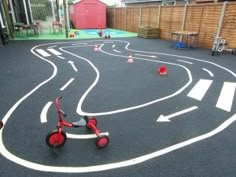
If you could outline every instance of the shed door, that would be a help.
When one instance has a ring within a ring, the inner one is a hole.
[[[97,28],[97,4],[93,3],[86,3],[85,6],[86,22],[86,27],[89,28]]]

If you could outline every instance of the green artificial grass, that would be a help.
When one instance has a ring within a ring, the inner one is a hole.
[[[105,38],[105,35],[110,35],[111,38],[126,37],[136,37],[137,35],[137,33],[130,32],[107,28],[103,30],[103,37],[99,37],[97,29],[92,29],[80,30],[72,29],[69,31],[68,38],[66,38],[66,36],[65,32],[61,32],[57,31],[54,33],[52,31],[48,30],[44,30],[38,35],[33,35],[32,32],[28,32],[28,35],[24,30],[19,33],[15,33],[15,38],[12,40],[62,40],[67,39],[65,40],[78,39],[91,39],[93,38],[98,39]]]

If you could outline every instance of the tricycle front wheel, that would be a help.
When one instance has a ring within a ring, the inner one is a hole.
[[[58,130],[56,129],[46,135],[46,144],[51,148],[52,148],[56,149],[61,147],[66,143],[67,137],[65,132],[64,131],[58,132]]]

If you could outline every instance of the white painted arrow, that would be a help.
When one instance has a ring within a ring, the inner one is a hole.
[[[158,57],[153,55],[149,55],[137,54],[133,54],[139,56],[154,58],[156,58]]]
[[[75,66],[73,61],[69,60],[71,61],[68,61],[69,65],[70,63],[75,72],[78,72],[78,70]]]
[[[169,116],[160,115],[158,119],[157,118],[157,122],[170,122],[170,119],[174,117],[178,116],[182,114],[187,113],[196,109],[198,109],[198,107],[197,106],[193,106],[193,107],[188,108],[178,112],[168,115]]]

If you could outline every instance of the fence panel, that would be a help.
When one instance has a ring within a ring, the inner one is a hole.
[[[229,4],[231,3],[227,4],[225,14],[223,23],[223,27],[221,31],[221,36],[227,40],[225,41],[228,41],[229,46],[227,47],[232,48],[236,48],[236,4]]]
[[[171,20],[172,16],[172,8],[174,7],[170,6],[165,6],[161,8],[160,21],[160,28],[161,30],[160,37],[164,39],[169,39],[170,37],[171,26],[172,18]]]
[[[207,4],[192,4],[185,6],[181,5],[173,6],[142,6],[126,7],[121,10],[115,11],[112,16],[111,12],[113,8],[108,8],[108,22],[109,26],[116,27],[120,29],[126,29],[127,31],[136,32],[139,26],[144,26],[159,27],[161,32],[160,34],[160,38],[168,40],[170,39],[170,35],[172,31],[185,30],[193,31],[198,32],[199,35],[198,46],[206,48],[211,48],[214,40],[214,36],[217,32],[219,26],[219,22],[222,11],[223,3],[211,3]],[[233,29],[236,29],[236,3],[234,2],[227,3],[227,4],[220,36],[226,39],[228,43],[231,48],[236,48],[236,31]],[[118,18],[113,18],[114,14]]]

